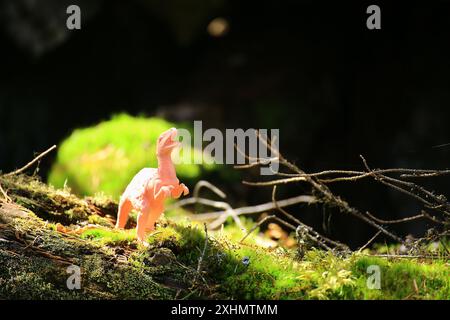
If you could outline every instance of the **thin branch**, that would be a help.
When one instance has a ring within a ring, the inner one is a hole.
[[[305,229],[310,233],[311,233],[315,236],[311,237],[310,238],[310,239],[317,243],[318,243],[322,246],[323,243],[318,239],[320,239],[323,241],[346,250],[348,249],[348,247],[336,241],[334,241],[322,235],[317,232],[311,227],[303,223],[285,210],[279,206],[278,202],[276,199],[276,186],[273,187],[272,196],[272,201],[274,204],[276,209],[282,213],[287,217]],[[297,230],[299,228],[296,228],[296,232]]]
[[[296,182],[307,181],[307,177],[301,176],[297,176],[295,177],[283,179],[274,180],[265,182],[255,182],[243,181],[243,184],[250,186],[273,186],[283,184],[288,184],[294,182]]]
[[[48,149],[40,154],[36,157],[30,162],[23,167],[7,174],[5,174],[5,176],[9,176],[16,175],[23,172],[24,171],[30,167],[35,163],[52,151],[56,149],[56,145],[54,145]]]
[[[246,169],[255,167],[260,166],[267,165],[273,163],[274,161],[278,161],[278,159],[276,156],[275,158],[271,158],[260,160],[258,160],[257,162],[246,164],[240,165],[236,165],[235,164],[234,169]]]
[[[226,198],[225,193],[207,181],[202,180],[197,183],[194,189],[194,197],[186,199],[179,201],[174,205],[167,209],[173,209],[173,208],[188,204],[202,204],[213,207],[226,210],[222,214],[217,216],[215,221],[214,221],[208,226],[212,229],[215,229],[225,222],[229,216],[231,216],[240,229],[244,232],[246,232],[246,229],[240,220],[234,209],[226,202],[222,201],[215,201],[203,198],[199,198],[199,192],[202,187],[205,187],[211,190],[215,193],[222,198]]]
[[[359,249],[358,248],[358,252],[361,252],[373,242],[382,232],[380,231],[378,231],[368,242]]]
[[[446,260],[450,259],[450,256],[441,256],[435,255],[437,256],[431,255],[404,255],[386,254],[373,254],[369,255],[365,255],[368,256],[372,257],[391,258],[410,259],[437,259],[442,260],[440,259]]]
[[[296,230],[296,227],[289,223],[281,219],[274,215],[272,215],[264,218],[250,229],[247,233],[240,241],[240,243],[243,243],[244,240],[260,226],[264,223],[269,220],[274,220],[280,223],[293,230]]]
[[[202,265],[206,252],[208,244],[208,231],[206,223],[204,224],[205,236],[205,241],[202,253],[200,257],[199,257],[197,269],[197,273],[200,274]]]
[[[211,190],[212,191],[221,198],[224,199],[226,198],[226,194],[221,190],[209,182],[205,180],[201,180],[195,185],[193,193],[195,199],[199,197],[199,192],[201,188],[205,187]]]
[[[299,227],[293,225],[274,215],[266,217],[252,228],[241,241],[245,240],[250,234],[265,222],[272,219],[297,232],[301,227],[305,237],[309,238],[327,250],[331,249],[325,243],[342,248],[347,247],[340,243],[324,237],[282,208],[297,203],[314,203],[319,202],[330,207],[335,207],[342,213],[351,215],[361,220],[375,228],[378,232],[359,250],[361,251],[373,242],[378,235],[383,234],[400,243],[404,243],[403,239],[386,229],[383,225],[403,223],[423,218],[442,224],[446,223],[423,211],[417,215],[395,220],[384,220],[377,218],[368,212],[364,214],[351,206],[345,201],[331,192],[327,185],[335,182],[356,181],[367,178],[371,178],[390,188],[405,194],[422,203],[425,207],[438,211],[443,214],[450,215],[450,205],[444,195],[437,195],[423,187],[412,182],[401,180],[407,178],[417,178],[441,176],[450,174],[450,170],[430,170],[399,168],[383,169],[371,169],[362,155],[361,157],[366,171],[344,170],[329,170],[308,174],[282,156],[267,136],[263,136],[257,131],[258,138],[272,153],[273,158],[269,159],[256,158],[245,154],[235,145],[236,150],[243,155],[251,163],[234,167],[238,169],[243,169],[266,165],[272,161],[276,161],[290,172],[273,172],[275,176],[282,176],[281,180],[277,178],[270,181],[257,181],[253,182],[243,181],[245,185],[261,187],[272,186],[272,202],[254,206],[233,209],[226,203],[199,198],[197,194],[194,198],[180,201],[175,205],[180,206],[196,203],[201,203],[224,209],[224,211],[197,214],[192,217],[198,220],[217,219],[212,223],[216,226],[224,222],[232,211],[236,215],[257,213],[276,209]],[[297,182],[305,182],[310,185],[313,196],[300,196],[279,201],[276,200],[276,190],[278,185],[285,185]]]
[[[291,173],[285,173],[277,172],[276,175],[287,177],[293,177],[302,178],[310,177],[325,177],[335,175],[344,175],[348,177],[321,178],[320,181],[327,184],[331,183],[347,181],[355,181],[367,178],[373,176],[373,173],[378,174],[393,174],[391,173],[399,174],[402,178],[425,177],[432,177],[445,175],[450,174],[450,170],[427,170],[415,169],[395,168],[390,169],[375,169],[370,172],[347,170],[327,170],[319,172],[307,174]],[[251,166],[260,164],[256,163]]]
[[[243,243],[248,236],[252,233],[259,227],[264,223],[269,220],[271,219],[275,219],[276,217],[275,215],[271,215],[264,218],[252,227],[245,235],[240,241],[239,243]],[[294,228],[295,230],[295,227]]]
[[[431,170],[430,172],[426,172],[407,174],[402,174],[401,177],[404,178],[425,178],[442,176],[450,174],[450,170]]]
[[[289,213],[285,210],[281,208],[280,207],[276,199],[276,193],[277,187],[276,184],[273,188],[272,193],[272,201],[274,204],[276,209],[282,213],[288,218],[298,224],[302,224],[301,221],[296,218]]]
[[[393,220],[383,220],[376,217],[372,215],[368,212],[365,213],[371,218],[377,222],[381,224],[395,224],[407,222],[412,221],[423,218],[426,218],[436,223],[443,224],[443,222],[431,217],[427,213],[423,212],[420,214],[414,216]]]
[[[365,216],[360,212],[356,209],[351,207],[344,201],[330,192],[328,188],[324,185],[319,182],[314,181],[312,178],[306,177],[306,181],[310,183],[314,189],[321,193],[325,198],[325,202],[331,205],[338,207],[340,211],[350,214],[364,221],[377,229],[382,231],[386,235],[398,242],[403,243],[402,239],[395,235]],[[287,183],[297,181],[293,179],[284,179],[280,180],[258,183],[245,183],[253,186],[273,186],[278,184],[282,181],[281,183]],[[294,169],[296,165],[292,165]]]
[[[411,182],[407,182],[380,174],[375,172],[370,169],[365,158],[361,155],[364,165],[368,171],[374,178],[377,181],[400,192],[412,197],[421,202],[430,209],[437,210],[445,214],[450,215],[449,211],[442,209],[444,208],[448,209],[449,206],[446,199],[443,195],[436,196],[434,193],[429,191],[422,187]],[[430,200],[436,202],[433,204]]]
[[[13,202],[12,201],[12,200],[7,194],[6,192],[2,187],[0,183],[0,191],[3,197],[4,197],[4,201],[7,203]]]
[[[276,209],[274,202],[267,202],[259,205],[242,207],[233,209],[237,216],[241,215],[252,214],[264,212]],[[290,206],[301,203],[312,204],[318,202],[318,199],[313,196],[305,195],[298,196],[278,201],[278,207],[285,207]],[[211,205],[213,207],[218,207],[212,204],[217,204],[218,202],[202,198],[189,198],[178,201],[168,208],[168,210],[175,209],[173,208],[194,204],[197,202],[207,205]],[[192,218],[196,220],[208,220],[215,219],[220,216],[227,213],[225,211],[217,211],[213,212],[210,212],[191,215]]]

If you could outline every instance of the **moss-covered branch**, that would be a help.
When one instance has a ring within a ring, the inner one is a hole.
[[[128,250],[121,249],[106,246],[68,234],[61,233],[54,230],[51,225],[45,222],[27,210],[16,205],[3,203],[0,208],[0,297],[4,299],[154,299],[174,298],[178,291],[188,291],[192,284],[181,277],[189,273],[188,269],[170,263],[171,255],[166,253],[166,260],[160,258],[167,252],[160,248],[138,254]],[[71,265],[79,266],[81,270],[81,277],[82,281],[81,290],[69,290],[66,283],[69,276],[66,269]],[[155,256],[160,257],[158,262]],[[165,262],[163,267],[160,262]]]
[[[32,178],[24,176],[0,177],[0,182],[8,198],[0,196],[0,299],[181,299],[185,298],[266,299],[448,299],[450,295],[450,281],[448,277],[448,260],[421,261],[416,259],[403,260],[372,257],[363,252],[341,257],[336,256],[332,253],[311,248],[300,261],[293,251],[263,248],[257,244],[256,237],[249,238],[245,245],[233,240],[232,233],[208,232],[207,240],[201,225],[181,220],[177,222],[161,220],[155,232],[148,237],[149,248],[138,246],[133,229],[122,231],[113,229],[115,203],[101,198],[89,199],[80,199],[66,191],[56,190]],[[379,265],[381,272],[381,290],[372,290],[367,287],[367,268],[372,265]],[[70,290],[66,284],[70,275],[66,268],[75,265],[81,269],[81,290]]]

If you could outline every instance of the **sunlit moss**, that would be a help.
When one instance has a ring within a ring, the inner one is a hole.
[[[39,206],[40,210],[35,214],[28,211],[14,218],[14,212],[1,216],[1,223],[11,229],[0,228],[0,236],[6,240],[0,248],[0,298],[54,299],[173,299],[178,293],[178,298],[269,299],[450,299],[449,261],[443,259],[427,260],[391,258],[373,256],[369,250],[344,256],[315,249],[308,250],[302,260],[298,260],[295,249],[288,250],[280,247],[271,249],[261,247],[256,240],[258,236],[257,230],[241,244],[242,233],[232,222],[219,231],[208,230],[207,240],[203,224],[181,217],[184,211],[178,209],[173,217],[160,219],[154,232],[147,236],[148,248],[138,244],[134,228],[127,230],[116,230],[110,227],[90,226],[81,234],[60,232],[58,226],[64,215],[83,214],[69,219],[70,223],[82,220],[79,226],[86,226],[86,222],[96,222],[99,218],[91,218],[88,203],[94,203],[107,211],[117,208],[107,199],[82,200],[69,194],[62,194],[52,188],[46,189],[34,180],[29,182],[34,193],[27,191]],[[54,260],[60,256],[65,262],[79,265],[83,271],[83,288],[81,292],[69,292],[65,286],[66,265]],[[380,290],[368,288],[367,281],[370,275],[368,266],[380,266],[381,286]],[[42,202],[51,202],[54,213],[43,212]],[[3,179],[2,183],[11,187],[19,182]],[[249,229],[252,225],[243,218],[242,223]],[[20,183],[30,181],[20,177]],[[34,248],[38,248],[37,254],[32,254]],[[28,250],[16,249],[28,246]]]
[[[70,186],[74,192],[83,195],[92,195],[100,191],[116,198],[120,195],[133,176],[144,167],[157,167],[156,150],[156,141],[160,134],[171,127],[182,126],[157,118],[134,117],[124,114],[113,116],[113,118],[92,127],[76,130],[59,147],[56,163],[53,167],[49,176],[49,183],[57,187]],[[177,168],[177,172],[181,180],[198,179],[202,171],[213,169],[214,165],[180,164]],[[192,149],[192,158],[195,152],[202,152]]]
[[[136,234],[135,230],[117,230],[105,229],[95,228],[97,229],[92,229],[84,231],[81,235],[81,238],[85,239],[89,239],[103,244],[122,245],[128,245],[133,242],[136,238]]]
[[[357,279],[357,286],[354,290],[346,292],[346,297],[357,299],[450,299],[450,283],[449,270],[450,266],[448,262],[442,261],[425,262],[414,259],[402,259],[390,260],[383,258],[365,256],[357,259],[351,268]],[[380,290],[375,290],[367,288],[367,268],[372,265],[380,266]]]

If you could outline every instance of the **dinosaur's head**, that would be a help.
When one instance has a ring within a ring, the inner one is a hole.
[[[160,135],[157,142],[157,155],[159,156],[168,155],[170,156],[173,150],[181,144],[176,140],[175,139],[177,135],[177,129],[175,128],[171,128]]]

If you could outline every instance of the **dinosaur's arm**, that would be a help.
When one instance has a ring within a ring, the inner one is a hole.
[[[161,180],[159,179],[154,179],[152,182],[153,191],[153,195],[154,199],[158,201],[163,200],[166,198],[170,197],[173,189],[174,189],[174,186],[168,185],[163,185]]]
[[[183,184],[185,183],[182,183],[177,185],[172,189],[171,194],[172,198],[176,199],[180,197],[183,194],[185,196],[189,194],[189,189]]]

